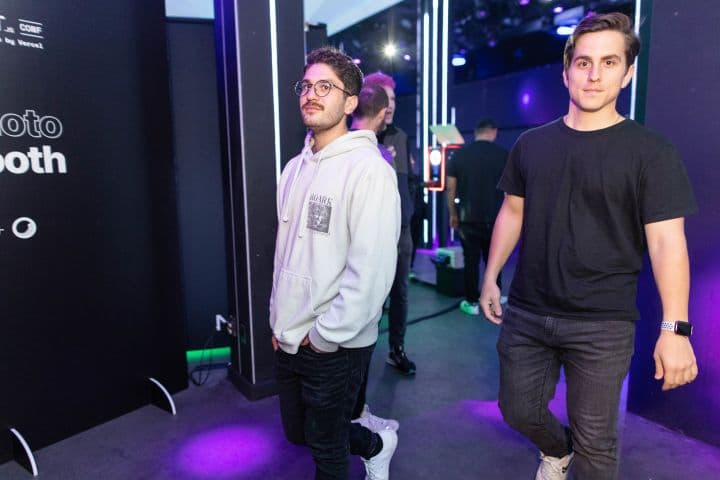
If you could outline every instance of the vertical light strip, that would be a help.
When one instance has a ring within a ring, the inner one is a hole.
[[[432,103],[432,124],[437,126],[438,120],[438,41],[439,37],[438,26],[438,4],[439,0],[433,0],[432,23],[432,89],[431,93]],[[436,137],[433,133],[432,145],[436,147]]]
[[[443,0],[443,9],[442,38],[442,61],[441,72],[442,76],[441,91],[441,122],[444,126],[447,124],[448,96],[448,78],[449,50],[448,39],[449,17],[449,6],[450,0]]]
[[[429,15],[426,11],[423,16],[423,55],[422,78],[422,94],[423,98],[422,115],[422,149],[423,163],[425,160],[429,145],[429,118],[430,114],[429,107],[429,90],[430,86],[429,79],[429,66],[430,62],[429,53],[430,42],[429,33]],[[425,175],[424,180],[429,181],[429,176]]]
[[[423,84],[423,77],[422,75],[424,62],[423,53],[423,12],[422,1],[417,1],[416,12],[416,48],[415,52],[416,70],[416,78],[417,92],[422,92]],[[415,146],[418,151],[422,153],[422,142],[423,106],[422,93],[416,96],[416,137]],[[420,172],[424,171],[423,156],[421,153],[419,160],[420,166]]]
[[[438,120],[438,48],[439,32],[438,32],[439,0],[433,0],[432,21],[432,94],[432,124],[437,126]],[[433,244],[437,236],[437,194],[433,190],[432,197],[432,232]],[[432,136],[432,144],[434,148],[437,144],[437,138],[434,133]]]
[[[244,159],[247,159],[245,121],[244,116],[242,60],[242,54],[240,36],[240,19],[237,2],[232,0],[233,12],[235,45],[238,86],[238,104],[239,108],[238,115],[241,134],[240,145],[241,151],[240,162],[242,173],[243,213],[244,217],[245,243],[244,247],[246,266],[248,309],[247,313],[249,333],[251,377],[252,384],[256,384],[256,364],[254,346],[253,310],[254,312],[251,276],[251,256],[250,252],[252,248],[249,232],[249,223],[248,219],[253,218],[249,215],[248,202],[248,176]],[[240,347],[240,341],[238,337],[238,352]]]
[[[430,61],[429,54],[430,41],[429,22],[429,15],[426,11],[423,15],[423,42],[422,47],[423,51],[422,60],[422,123],[422,148],[421,152],[423,164],[423,173],[425,183],[429,180],[428,173],[424,167],[427,159],[429,144],[429,90],[430,86],[429,79],[429,65]],[[424,243],[427,244],[429,240],[429,229],[428,222],[424,221],[423,235]],[[424,200],[427,205],[428,202],[428,190],[424,188]]]
[[[638,57],[636,57],[634,63],[635,71],[631,83],[631,88],[630,111],[629,117],[634,120],[636,112],[637,91],[638,71]],[[640,32],[641,10],[641,6],[642,0],[635,0],[635,7],[634,30],[639,37]]]
[[[450,123],[451,125],[455,125],[456,121],[456,108],[451,106],[450,111]],[[456,242],[455,241],[454,232],[455,234],[455,229],[451,228],[450,229],[450,238],[452,243]],[[457,204],[457,201],[454,202]]]
[[[273,112],[275,155],[276,183],[279,184],[281,173],[281,157],[280,134],[279,103],[279,89],[277,47],[277,25],[276,0],[269,0],[270,34],[271,65],[272,69],[272,80]]]
[[[232,271],[234,291],[232,293],[232,298],[234,305],[234,311],[236,315],[240,314],[237,288],[239,280],[237,268],[238,260],[237,243],[235,242],[237,227],[235,223],[235,201],[233,183],[234,173],[232,161],[233,153],[229,130],[230,124],[230,110],[228,78],[228,66],[227,43],[228,41],[226,29],[225,12],[225,2],[218,2],[220,9],[220,35],[221,39],[220,44],[222,61],[225,109],[226,140],[227,156],[227,167],[228,171],[227,182],[227,190],[229,198],[229,202],[232,243],[231,247],[232,253]],[[237,342],[237,367],[239,375],[242,371],[242,351],[240,347],[240,340],[238,337]]]

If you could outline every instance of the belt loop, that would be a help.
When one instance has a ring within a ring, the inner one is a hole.
[[[553,336],[555,332],[555,325],[556,323],[554,318],[550,316],[546,316],[545,319],[544,334],[547,336]]]

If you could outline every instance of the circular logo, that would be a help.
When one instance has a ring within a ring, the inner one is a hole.
[[[20,217],[15,220],[12,225],[12,231],[15,236],[21,239],[27,239],[32,238],[36,234],[37,230],[37,225],[35,221],[30,218],[26,217]]]

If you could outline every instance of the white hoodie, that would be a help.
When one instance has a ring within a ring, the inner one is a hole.
[[[369,346],[376,342],[383,303],[391,288],[395,273],[400,224],[400,203],[395,172],[380,155],[374,133],[368,130],[359,130],[342,135],[314,155],[311,150],[313,139],[309,135],[304,150],[289,162],[283,172],[277,192],[278,228],[274,261],[273,286],[270,302],[270,325],[283,351],[294,355],[307,334],[315,348],[332,353],[340,347],[355,348]]]

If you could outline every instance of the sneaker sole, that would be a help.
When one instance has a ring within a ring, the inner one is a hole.
[[[386,361],[387,364],[392,366],[397,370],[403,374],[407,376],[411,376],[416,374],[416,370],[406,371],[400,368],[397,364],[397,363],[392,360],[388,358]]]

